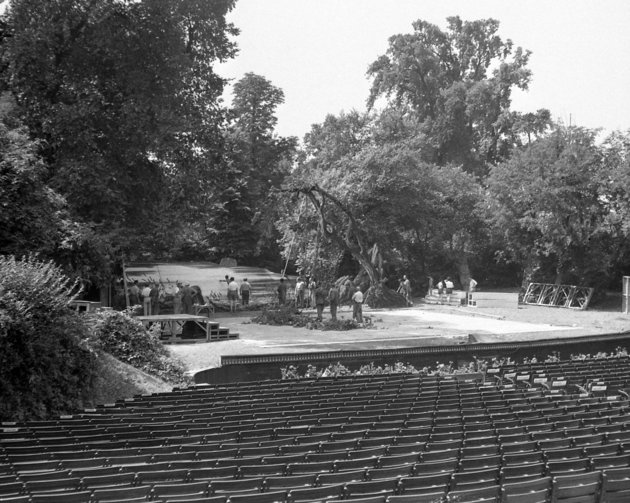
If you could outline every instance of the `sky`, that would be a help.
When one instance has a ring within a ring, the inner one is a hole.
[[[464,20],[493,18],[500,21],[499,35],[532,52],[529,65],[534,75],[527,92],[513,92],[512,109],[525,113],[547,107],[555,120],[589,128],[603,128],[604,132],[630,129],[630,1],[626,0],[414,0],[237,0],[235,7],[227,18],[242,31],[236,39],[240,52],[235,58],[216,67],[219,74],[236,82],[248,71],[262,75],[284,91],[286,102],[277,108],[278,123],[276,130],[279,135],[303,137],[314,124],[322,122],[328,114],[336,115],[343,111],[364,110],[370,86],[366,72],[369,65],[387,50],[389,36],[411,32],[413,20],[422,19],[446,29],[446,17],[458,15]],[[231,102],[231,85],[224,95],[225,102]]]

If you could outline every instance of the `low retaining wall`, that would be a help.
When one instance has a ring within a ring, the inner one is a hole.
[[[553,351],[559,351],[563,358],[568,358],[571,353],[593,354],[602,351],[610,352],[619,346],[627,347],[630,342],[630,332],[621,333],[569,338],[511,342],[485,343],[476,343],[473,338],[469,344],[390,349],[263,355],[226,355],[221,358],[221,367],[199,371],[193,376],[196,384],[214,384],[276,379],[281,377],[281,368],[293,365],[303,372],[309,364],[321,368],[338,362],[352,370],[371,363],[381,366],[398,362],[408,363],[419,369],[427,366],[434,367],[436,362],[445,363],[451,362],[457,367],[470,362],[476,357],[487,359],[509,356],[519,363],[525,357],[535,356],[541,360]]]
[[[518,293],[488,292],[471,292],[468,296],[468,307],[489,308],[509,308],[518,309],[519,296]]]

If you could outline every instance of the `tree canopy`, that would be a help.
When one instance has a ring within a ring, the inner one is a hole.
[[[547,109],[521,113],[510,109],[513,90],[526,90],[530,82],[529,52],[500,35],[498,20],[447,18],[445,28],[417,19],[410,32],[391,36],[387,49],[366,70],[371,83],[367,112],[351,111],[327,115],[322,123],[313,125],[302,141],[276,134],[278,108],[284,103],[284,91],[262,75],[250,72],[234,83],[231,106],[221,100],[227,81],[216,72],[216,64],[237,54],[237,29],[225,20],[236,1],[128,0],[13,0],[0,19],[0,202],[6,210],[0,216],[0,254],[36,250],[79,275],[84,283],[108,282],[120,257],[218,260],[226,256],[279,269],[279,251],[301,270],[332,278],[342,264],[372,287],[393,286],[404,272],[419,286],[430,276],[456,276],[464,287],[471,275],[512,285],[532,278],[603,285],[625,268],[629,260],[628,133],[617,132],[602,141],[600,132],[554,124]]]
[[[419,131],[427,137],[433,149],[433,161],[441,165],[451,162],[463,165],[468,172],[485,173],[488,163],[493,163],[506,157],[509,151],[513,116],[510,112],[511,92],[514,88],[527,89],[532,73],[527,67],[530,52],[514,46],[511,40],[504,41],[498,36],[499,22],[493,19],[463,21],[458,17],[448,17],[446,31],[421,19],[413,22],[413,33],[390,36],[388,51],[372,63],[367,72],[373,81],[368,104],[373,106],[378,98],[385,97],[394,107],[410,109],[417,120]]]
[[[160,0],[148,2],[69,0],[42,2],[31,0],[13,0],[3,18],[4,28],[1,52],[3,67],[2,82],[15,98],[29,132],[40,142],[42,156],[50,167],[49,185],[66,196],[71,209],[85,220],[111,227],[155,231],[156,217],[177,172],[187,172],[181,158],[203,156],[206,170],[218,162],[212,152],[220,149],[220,129],[223,113],[218,101],[226,82],[213,71],[213,64],[233,56],[236,49],[229,36],[237,33],[236,29],[225,21],[225,15],[234,5],[233,1],[200,2]],[[185,218],[186,208],[179,204],[178,213]]]

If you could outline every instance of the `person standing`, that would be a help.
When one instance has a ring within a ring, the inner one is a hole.
[[[244,278],[244,279],[240,286],[240,293],[242,301],[242,305],[244,306],[248,306],[250,298],[251,286],[247,278]]]
[[[314,292],[315,305],[317,312],[317,321],[323,321],[323,312],[325,304],[326,298],[326,292],[322,285],[318,285]]]
[[[444,284],[445,283],[441,280],[440,280],[437,285],[438,295],[438,302],[441,304],[443,300]]]
[[[145,316],[150,316],[151,314],[151,289],[149,285],[148,284],[142,289],[141,293],[143,304],[144,317]]]
[[[134,280],[133,284],[130,288],[129,291],[129,300],[130,306],[132,306],[140,304],[140,289],[138,285],[138,280]]]
[[[350,307],[352,304],[352,295],[354,294],[354,290],[353,285],[349,278],[348,277],[344,283],[345,289],[345,293],[342,295],[340,295],[340,302],[342,303],[347,302]]]
[[[296,307],[300,308],[304,308],[304,294],[306,286],[303,278],[300,276],[297,280],[295,290],[295,297]]]
[[[239,286],[237,282],[235,281],[234,277],[230,277],[228,285],[228,299],[230,306],[230,312],[235,312],[237,304],[238,298]]]
[[[403,294],[407,302],[408,307],[413,305],[411,298],[411,289],[410,280],[406,277],[408,276],[404,275],[402,284]]]
[[[277,288],[278,298],[278,300],[280,305],[285,305],[286,301],[287,288],[287,284],[285,283],[284,278],[280,278],[280,282]]]
[[[454,287],[454,285],[450,278],[451,277],[447,277],[444,283],[446,296],[447,298],[447,304],[450,304],[451,295],[452,295]]]
[[[193,291],[190,286],[190,282],[186,282],[182,290],[182,310],[184,314],[193,314]]]
[[[173,292],[173,314],[180,314],[182,311],[182,291],[180,287],[181,286],[178,281],[175,285]]]
[[[160,308],[159,303],[160,291],[159,286],[160,285],[156,282],[152,284],[150,291],[151,315],[159,315]]]
[[[330,304],[331,319],[334,321],[338,320],[336,316],[340,298],[340,292],[338,287],[333,283],[328,293],[328,300]]]
[[[307,307],[315,307],[315,291],[317,287],[317,285],[314,279],[309,279],[307,287],[308,291],[308,298]]]
[[[340,304],[344,302],[346,297],[347,296],[349,292],[348,290],[348,286],[344,280],[340,285],[339,290],[339,302]]]
[[[468,289],[466,293],[466,306],[468,306],[472,299],[472,293],[474,293],[478,284],[477,281],[472,278],[470,278],[468,285]]]
[[[362,310],[362,306],[364,298],[362,293],[359,287],[357,285],[355,293],[352,295],[353,315],[353,319],[359,323],[363,323]]]

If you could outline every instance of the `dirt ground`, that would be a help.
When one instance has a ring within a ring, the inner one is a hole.
[[[364,308],[364,314],[372,320],[372,327],[346,331],[326,331],[280,326],[268,326],[251,323],[251,319],[256,313],[240,312],[235,316],[228,313],[217,315],[217,319],[223,325],[240,334],[239,339],[219,342],[171,345],[171,351],[191,372],[221,366],[221,355],[265,354],[366,349],[376,349],[468,343],[473,335],[475,341],[484,342],[515,340],[548,339],[630,331],[630,315],[622,314],[620,300],[619,307],[612,305],[604,309],[593,309],[582,311],[569,309],[522,305],[517,308],[455,308],[417,303],[414,307],[388,310]],[[351,310],[345,306],[338,315],[342,318],[351,318]]]

